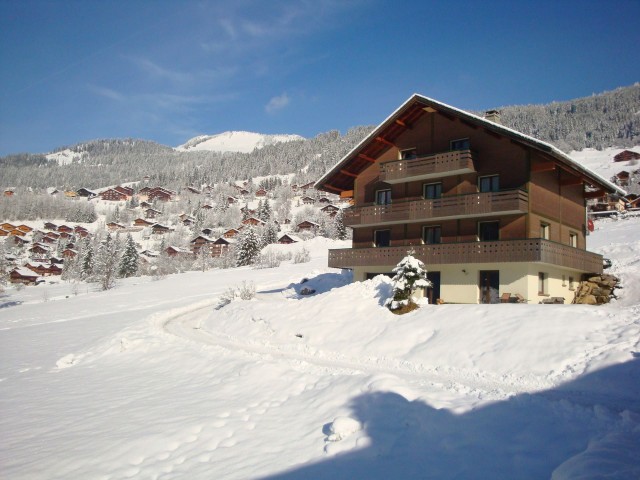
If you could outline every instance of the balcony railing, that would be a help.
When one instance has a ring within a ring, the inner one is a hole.
[[[407,253],[408,249],[414,249],[416,257],[421,260],[430,268],[434,265],[448,264],[534,262],[549,264],[584,272],[602,273],[603,260],[601,255],[543,239],[522,239],[515,240],[438,244],[432,245],[398,246],[393,247],[337,249],[329,250],[329,267],[340,268],[350,268],[362,266],[395,266]]]
[[[434,154],[418,158],[398,160],[386,162],[380,164],[380,179],[385,182],[390,184],[409,181],[456,175],[475,172],[475,168],[473,162],[471,150],[461,150]]]
[[[348,226],[364,226],[439,220],[486,216],[500,214],[526,213],[528,209],[528,192],[519,189],[496,192],[488,192],[449,196],[442,197],[438,199],[406,201],[384,205],[374,205],[348,208],[344,212],[344,224]]]

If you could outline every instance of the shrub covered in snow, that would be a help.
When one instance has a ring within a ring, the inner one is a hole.
[[[431,282],[426,279],[427,272],[424,268],[424,263],[412,255],[413,252],[409,252],[397,265],[393,270],[395,274],[393,281],[393,296],[387,300],[386,305],[391,311],[397,311],[409,307],[413,304],[411,296],[417,288],[425,288],[431,286]]]

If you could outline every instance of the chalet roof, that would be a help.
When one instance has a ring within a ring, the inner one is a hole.
[[[492,133],[505,136],[516,142],[538,150],[548,155],[558,164],[580,175],[588,183],[595,187],[603,188],[607,192],[625,194],[624,190],[577,162],[553,145],[473,114],[419,94],[413,94],[386,119],[316,182],[315,187],[321,190],[334,193],[353,189],[354,178],[368,167],[372,161],[390,148],[390,144],[405,131],[406,125],[414,122],[427,112],[436,112],[448,117],[459,118],[473,125],[477,125]]]
[[[313,226],[319,227],[319,224],[308,220],[305,220],[301,222],[296,225],[298,226],[306,224],[309,224]]]
[[[203,239],[208,243],[212,243],[216,240],[212,238],[204,235],[199,235],[189,242],[191,243],[195,243],[194,242],[199,239]]]
[[[300,242],[304,241],[300,238],[292,234],[287,233],[282,235],[278,238],[278,242],[285,238],[288,238],[294,242]]]
[[[13,269],[12,268],[11,272],[14,272],[23,277],[36,278],[38,277],[38,274],[27,268],[19,267],[17,267]]]

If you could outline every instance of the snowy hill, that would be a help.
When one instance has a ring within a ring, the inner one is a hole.
[[[623,281],[618,300],[602,307],[528,304],[426,306],[399,318],[381,306],[391,287],[383,277],[350,285],[349,273],[327,268],[327,249],[346,245],[318,238],[304,243],[312,255],[311,263],[284,263],[278,268],[257,270],[247,267],[172,275],[158,282],[145,278],[124,279],[114,290],[102,292],[84,284],[80,289],[64,282],[9,291],[0,300],[0,378],[2,406],[0,456],[4,476],[14,479],[121,478],[188,478],[192,479],[479,478],[638,478],[640,474],[640,268],[640,217],[598,220],[588,247],[612,259],[611,271]],[[254,281],[258,294],[251,300],[223,301],[229,290]],[[300,244],[267,247],[298,252]],[[303,286],[316,290],[312,296],[301,295]]]
[[[248,153],[272,144],[301,140],[305,139],[298,135],[268,135],[243,131],[230,131],[214,135],[205,135],[196,137],[191,139],[184,144],[176,147],[176,151],[202,151],[235,152]]]

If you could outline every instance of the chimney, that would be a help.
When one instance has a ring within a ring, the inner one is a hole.
[[[485,119],[498,124],[501,124],[500,117],[500,111],[496,110],[487,110],[484,115],[484,119]]]

